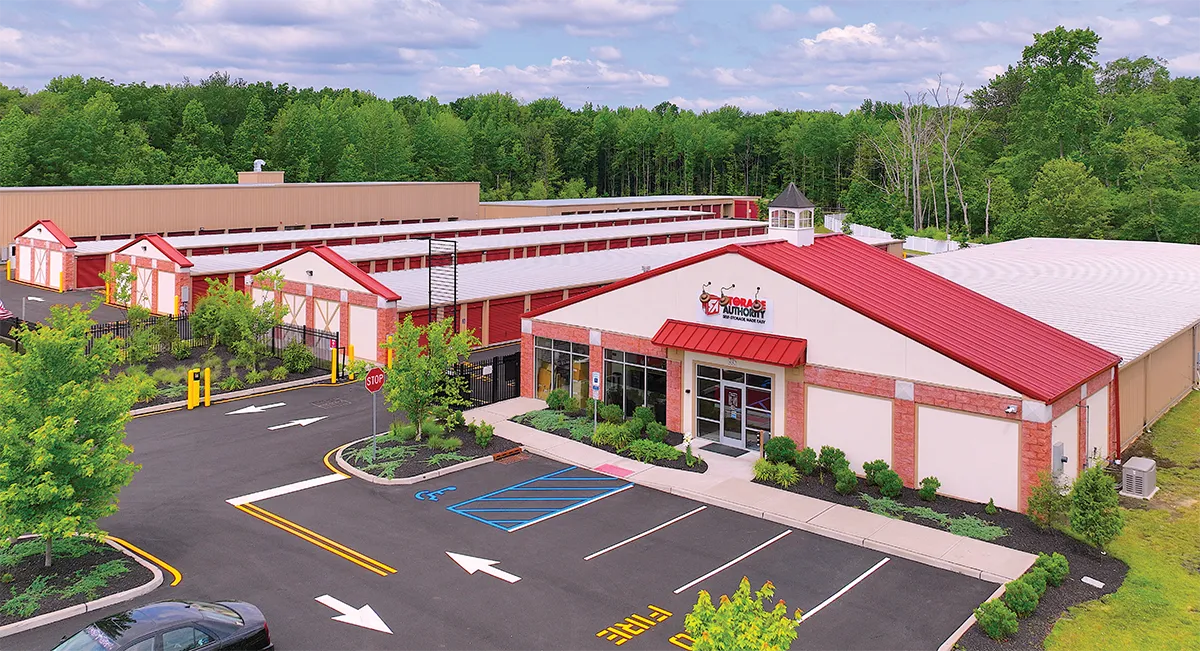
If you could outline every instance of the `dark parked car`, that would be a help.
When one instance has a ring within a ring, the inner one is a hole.
[[[163,651],[218,650],[272,651],[273,647],[265,619],[258,607],[243,602],[221,602],[166,601],[151,604],[103,618],[64,640],[54,651]]]

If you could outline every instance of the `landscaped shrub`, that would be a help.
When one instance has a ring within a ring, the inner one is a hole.
[[[846,495],[858,489],[858,479],[854,472],[846,465],[841,465],[834,471],[835,483],[835,489],[839,494]]]
[[[1035,590],[1038,595],[1039,599],[1043,596],[1047,588],[1048,582],[1048,572],[1042,568],[1033,566],[1020,578],[1029,584]]]
[[[935,477],[930,476],[921,480],[920,485],[920,489],[918,489],[918,494],[921,499],[927,501],[933,501],[936,497],[936,491],[941,485],[939,480]]]
[[[442,422],[447,430],[455,430],[465,427],[466,423],[464,415],[459,409],[451,409]]]
[[[664,443],[652,441],[648,439],[638,439],[631,442],[629,446],[630,455],[635,459],[647,463],[651,463],[658,460],[674,460],[679,458],[683,453],[671,446]]]
[[[1023,618],[1032,613],[1038,605],[1040,598],[1035,588],[1022,578],[1018,578],[1005,584],[1005,592],[1001,597],[1004,602],[1018,617]]]
[[[592,438],[593,444],[604,446],[609,446],[621,450],[627,447],[631,441],[628,437],[628,430],[620,424],[608,422],[603,422],[598,424]]]
[[[250,385],[258,384],[264,381],[269,377],[269,373],[264,370],[255,370],[247,373],[245,379],[246,383]]]
[[[546,402],[548,408],[557,411],[563,411],[567,409],[571,402],[570,396],[567,390],[562,388],[550,391],[547,397]]]
[[[284,349],[282,353],[283,364],[291,373],[304,373],[311,369],[315,362],[315,356],[308,347],[299,341],[291,341]]]
[[[1017,632],[1018,628],[1017,616],[1004,602],[998,599],[992,599],[974,610],[976,620],[982,630],[990,637],[996,640],[1003,640]]]
[[[825,471],[834,472],[837,467],[847,463],[844,452],[834,446],[822,446],[818,458],[818,463]]]
[[[581,442],[591,437],[594,425],[592,420],[588,419],[570,419],[567,424],[569,435],[573,440]]]
[[[690,442],[686,446],[684,453],[686,466],[690,468],[695,466],[699,462],[700,458],[693,453]]]
[[[991,541],[1007,535],[1008,531],[1003,527],[989,523],[973,515],[965,514],[952,520],[948,529],[951,533],[985,541]]]
[[[403,423],[399,421],[393,421],[389,427],[389,436],[399,442],[405,442],[415,440],[417,433],[417,429],[415,424],[407,423]]]
[[[994,498],[990,498],[984,509],[985,513],[989,515],[995,515],[999,512],[994,502]]]
[[[192,354],[192,347],[190,341],[177,339],[170,344],[171,355],[178,360],[182,360],[190,358]]]
[[[796,446],[794,441],[790,438],[786,436],[777,436],[769,439],[763,446],[763,454],[765,458],[774,463],[790,463],[794,458],[796,451]]]
[[[276,382],[284,381],[288,376],[288,369],[284,366],[281,365],[273,369],[270,373],[270,378]]]
[[[1039,553],[1038,557],[1034,564],[1034,567],[1043,568],[1047,573],[1049,584],[1056,587],[1061,585],[1069,573],[1069,564],[1067,558],[1060,553],[1054,552],[1051,556],[1044,553]]]
[[[589,397],[588,397],[581,400],[581,406],[587,419],[598,419],[598,415],[596,412],[604,403]]]
[[[881,470],[876,473],[875,480],[879,487],[881,494],[888,497],[895,498],[901,494],[903,486],[903,482],[899,476],[895,471],[889,468]]]
[[[420,432],[425,435],[431,438],[440,437],[445,434],[446,428],[442,424],[434,420],[430,419],[425,421],[421,424]]]
[[[650,440],[655,442],[664,443],[668,435],[669,431],[665,425],[656,421],[652,421],[646,424],[645,429],[645,437]]]
[[[222,368],[222,360],[216,353],[209,351],[202,354],[199,360],[199,366],[202,368],[208,368],[216,370]]]
[[[623,424],[629,435],[630,441],[642,437],[645,426],[645,422],[635,418],[627,421]]]
[[[881,459],[863,463],[864,477],[869,485],[877,485],[877,476],[880,471],[889,469],[889,464]]]
[[[1078,477],[1071,491],[1070,521],[1071,529],[1089,543],[1101,549],[1120,534],[1124,525],[1124,517],[1120,509],[1116,481],[1099,465],[1087,469]]]
[[[437,450],[443,452],[451,452],[461,448],[462,442],[460,438],[452,436],[447,437],[443,436],[430,434],[427,440],[427,444],[430,449]]]
[[[652,422],[656,422],[656,418],[653,409],[647,406],[640,406],[635,408],[632,418],[638,420],[647,425]]]
[[[149,328],[153,333],[155,341],[161,345],[167,345],[173,349],[173,343],[180,340],[177,324],[171,318],[165,317],[161,317]]]
[[[753,466],[754,479],[763,482],[774,483],[777,474],[776,469],[776,464],[770,461],[764,457],[756,460]]]
[[[1045,529],[1065,522],[1070,500],[1064,496],[1054,481],[1049,472],[1043,471],[1038,474],[1038,482],[1032,487],[1027,502],[1027,514],[1031,521],[1040,528]]]
[[[788,488],[799,482],[799,473],[797,469],[789,463],[775,463],[775,482],[780,486],[784,488]]]
[[[796,452],[795,458],[794,462],[800,472],[806,475],[812,475],[816,469],[817,461],[817,453],[811,447],[804,447]]]
[[[474,426],[474,438],[476,445],[482,448],[487,448],[490,444],[494,435],[494,426],[485,422],[481,422]]]
[[[245,388],[245,382],[237,375],[236,371],[231,369],[230,374],[220,382],[220,388],[224,391],[230,391],[239,390]]]
[[[599,419],[605,422],[616,424],[624,421],[624,412],[619,405],[605,404],[599,409]]]
[[[525,415],[522,419],[522,423],[539,430],[549,432],[553,432],[566,426],[566,419],[561,412],[550,410],[539,410]]]
[[[164,368],[156,369],[150,376],[156,383],[169,385],[182,383],[186,381],[188,370],[184,367],[178,367],[174,368]]]

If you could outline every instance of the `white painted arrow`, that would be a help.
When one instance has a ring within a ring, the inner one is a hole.
[[[295,426],[299,426],[303,427],[327,418],[327,416],[322,416],[320,417],[302,419],[298,419],[282,424],[268,427],[269,430],[276,430]]]
[[[514,583],[520,580],[520,577],[498,569],[493,566],[498,564],[498,561],[489,560],[455,553],[446,551],[447,555],[471,575],[479,571],[510,583]]]
[[[323,595],[315,598],[316,601],[337,611],[342,614],[331,618],[331,619],[357,626],[391,634],[391,630],[368,604],[356,609],[341,601],[329,595]]]
[[[254,413],[260,413],[271,408],[285,406],[287,403],[280,402],[261,406],[252,405],[233,411],[227,413],[227,415],[234,415]]]

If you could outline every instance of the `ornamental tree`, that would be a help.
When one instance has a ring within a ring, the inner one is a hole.
[[[111,376],[109,371],[119,358],[119,344],[109,335],[93,339],[89,355],[90,308],[53,306],[48,325],[22,334],[25,352],[22,356],[0,346],[0,544],[25,534],[41,535],[45,543],[45,567],[51,567],[52,540],[76,534],[102,535],[96,521],[117,512],[118,494],[140,467],[126,459],[133,449],[124,443],[125,430],[140,384],[148,380],[123,375]]]
[[[762,651],[786,651],[797,637],[796,628],[800,625],[801,611],[797,608],[793,618],[789,618],[785,603],[781,600],[768,612],[762,604],[773,597],[775,587],[768,580],[759,591],[751,595],[749,578],[743,577],[738,589],[732,596],[721,595],[719,606],[715,608],[708,592],[701,589],[695,608],[685,618],[686,633],[695,640],[693,651],[741,651],[747,649]]]
[[[462,397],[467,387],[466,378],[452,374],[454,366],[468,356],[471,349],[480,343],[470,332],[453,333],[453,320],[445,319],[423,326],[416,326],[410,314],[398,326],[394,337],[385,347],[393,350],[393,361],[383,388],[389,412],[401,411],[417,428],[417,440],[421,440],[423,424],[435,406],[455,407],[468,404]]]
[[[198,301],[191,319],[195,335],[202,337],[211,337],[213,346],[224,345],[253,371],[265,351],[261,338],[281,323],[288,312],[287,305],[275,299],[275,292],[282,290],[283,281],[281,271],[262,272],[254,276],[251,283],[253,290],[265,292],[261,301],[256,303],[251,294],[237,289],[231,282],[208,280],[208,289],[206,295]]]
[[[1105,472],[1103,468],[1097,465],[1087,469],[1076,479],[1071,492],[1070,521],[1071,528],[1088,542],[1101,549],[1120,534],[1124,525],[1124,519],[1120,509],[1117,489],[1114,479]]]

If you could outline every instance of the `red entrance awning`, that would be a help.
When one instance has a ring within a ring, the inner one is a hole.
[[[749,332],[720,327],[690,323],[676,320],[667,320],[651,340],[659,346],[686,350],[786,367],[802,366],[806,359],[807,340],[777,335]]]

